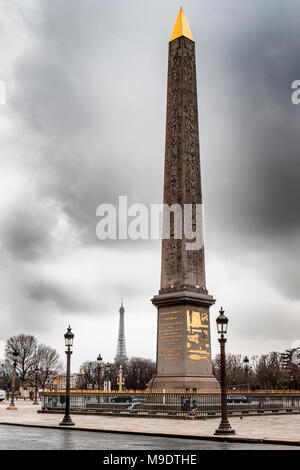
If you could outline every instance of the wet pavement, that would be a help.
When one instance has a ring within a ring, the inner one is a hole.
[[[96,432],[80,431],[65,429],[60,429],[34,428],[10,425],[0,425],[0,450],[200,450],[295,450],[299,450],[299,447],[284,445],[261,444],[229,443],[190,439],[170,438],[166,438],[151,436],[142,436],[101,432]]]

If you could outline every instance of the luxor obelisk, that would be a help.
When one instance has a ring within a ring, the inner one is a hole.
[[[170,228],[171,238],[162,240],[161,290],[152,300],[158,311],[157,340],[157,366],[156,375],[151,385],[151,389],[192,389],[205,390],[218,388],[218,383],[212,373],[210,335],[209,308],[215,301],[207,292],[205,278],[204,246],[196,250],[188,250],[185,237],[174,239],[174,218]],[[167,110],[164,185],[164,204],[171,206],[178,203],[183,209],[186,203],[195,207],[202,204],[199,145],[196,72],[195,61],[195,43],[190,29],[182,8],[181,7],[169,44]],[[164,220],[167,215],[164,210]],[[193,215],[193,225],[195,220]]]

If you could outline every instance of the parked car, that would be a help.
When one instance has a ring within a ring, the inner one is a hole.
[[[232,395],[234,396],[227,396],[227,403],[249,403],[250,401],[249,397],[245,396],[238,396]]]
[[[130,403],[132,402],[132,398],[129,396],[123,396],[119,397],[115,397],[111,398],[111,403]]]
[[[5,390],[0,390],[0,401],[4,401],[6,398],[6,394]]]

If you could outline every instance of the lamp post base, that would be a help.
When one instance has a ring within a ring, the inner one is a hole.
[[[59,425],[64,426],[72,426],[76,424],[71,420],[70,416],[65,416],[61,422],[60,421]]]
[[[235,434],[235,430],[232,428],[231,427],[229,422],[225,423],[222,423],[222,421],[217,429],[216,429],[214,434],[217,435],[226,434]]]
[[[17,410],[17,407],[13,405],[8,406],[6,409],[9,410]]]

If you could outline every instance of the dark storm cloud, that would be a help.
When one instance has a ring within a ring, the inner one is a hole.
[[[239,216],[236,220],[235,229],[243,229],[264,236],[272,234],[272,238],[290,236],[293,231],[299,229],[300,217],[298,206],[300,191],[298,182],[300,173],[300,162],[299,153],[300,135],[296,130],[299,123],[300,111],[291,101],[291,83],[300,73],[300,67],[298,63],[299,46],[298,42],[299,19],[295,20],[295,11],[288,14],[289,21],[285,18],[286,29],[278,31],[277,25],[263,21],[255,22],[255,18],[251,18],[244,31],[247,39],[238,44],[232,41],[231,58],[229,62],[231,77],[230,93],[234,96],[230,103],[231,125],[238,129],[239,136],[235,150],[228,160],[228,170],[232,175],[232,191],[239,194],[239,198],[231,201],[233,208],[232,216],[234,217],[236,208]]]
[[[250,253],[260,253],[264,260],[258,271],[259,276],[272,283],[287,297],[300,298],[300,276],[296,261],[300,243],[300,213],[299,209],[300,191],[300,135],[298,131],[300,116],[300,108],[291,103],[291,83],[300,76],[299,60],[299,5],[289,2],[282,4],[278,2],[252,2],[235,9],[236,19],[230,30],[222,29],[219,38],[222,57],[220,65],[214,66],[216,74],[209,83],[204,83],[205,88],[212,87],[216,90],[216,98],[202,101],[202,122],[215,108],[216,114],[213,119],[217,140],[212,139],[212,129],[207,129],[204,163],[207,167],[207,173],[214,175],[207,181],[209,210],[206,211],[208,223],[212,225],[215,250],[224,250],[229,262],[238,255],[247,258]]]
[[[5,230],[2,234],[2,242],[12,254],[21,259],[33,260],[36,258],[40,258],[46,252],[49,245],[49,235],[47,225],[40,223],[42,221],[37,221],[35,217],[31,218],[31,216],[24,221],[23,214],[18,214],[13,217],[12,220],[8,221]]]
[[[59,309],[75,312],[78,311],[85,311],[91,309],[91,305],[89,305],[88,297],[83,297],[77,296],[78,292],[74,294],[74,289],[70,286],[62,285],[58,283],[43,282],[39,281],[31,286],[27,286],[26,290],[24,289],[27,294],[31,299],[36,301],[42,303],[50,301],[57,305]]]
[[[118,15],[111,6],[93,1],[77,3],[74,9],[74,1],[52,2],[45,1],[42,8],[42,20],[33,32],[38,38],[37,46],[20,60],[16,69],[17,82],[21,85],[14,100],[15,109],[29,131],[38,135],[42,146],[42,153],[39,165],[44,185],[42,190],[59,200],[63,208],[77,224],[83,237],[95,243],[96,207],[102,202],[117,202],[118,194],[126,194],[136,199],[153,197],[153,186],[142,178],[145,170],[155,178],[152,161],[162,154],[159,137],[163,138],[163,118],[158,119],[162,126],[160,130],[154,113],[165,107],[161,97],[155,100],[150,98],[160,93],[162,88],[160,82],[148,87],[146,98],[144,80],[152,79],[153,72],[153,51],[144,40],[136,41],[135,48],[131,47],[138,30],[132,26],[141,22],[141,7],[127,18],[127,7],[118,1]],[[155,128],[158,132],[158,138],[152,138]],[[161,187],[154,190],[160,198]],[[150,70],[147,64],[149,57],[152,62]],[[137,180],[132,186],[133,174]],[[143,114],[143,120],[138,119]]]
[[[110,300],[105,297],[117,297],[120,300],[126,292],[126,300],[133,298],[137,295],[135,286],[127,280],[119,281],[117,285],[113,285],[105,279],[101,281],[95,282],[95,286],[98,288],[98,292],[90,288],[82,277],[82,283],[76,284],[75,280],[61,279],[50,279],[49,276],[44,279],[33,278],[29,282],[25,280],[22,283],[21,290],[23,295],[40,305],[51,302],[61,311],[69,311],[75,313],[89,312],[91,313],[103,310],[110,307]],[[141,285],[139,288],[139,295],[147,295],[146,289]],[[106,296],[100,294],[105,292]]]
[[[25,188],[1,217],[1,248],[7,267],[11,256],[11,270],[18,271],[19,281],[9,302],[13,312],[23,309],[28,312],[55,305],[60,316],[83,311],[108,317],[112,304],[119,305],[119,297],[125,296],[146,315],[152,308],[149,301],[140,302],[142,297],[149,298],[159,288],[159,243],[101,243],[95,237],[97,205],[103,202],[116,204],[120,195],[127,195],[130,202],[160,203],[162,195],[168,39],[180,5],[173,1],[155,1],[46,0],[33,3],[30,15],[22,2],[15,1],[16,13],[11,16],[11,29],[16,28],[15,17],[18,13],[30,38],[17,58],[12,61],[12,89],[8,105],[16,128],[11,138],[10,158],[22,169],[31,189],[29,195]],[[244,286],[260,283],[277,293],[283,302],[277,307],[266,298],[266,319],[273,311],[278,323],[276,332],[269,333],[267,322],[262,322],[262,338],[280,337],[282,327],[279,320],[283,308],[287,308],[291,324],[300,296],[298,258],[300,235],[299,186],[300,168],[300,108],[291,103],[291,82],[300,78],[299,52],[300,7],[296,2],[271,0],[259,1],[188,0],[184,7],[196,42],[201,159],[206,221],[206,245],[210,287],[229,304],[234,303],[237,337],[244,333],[245,323],[237,320],[247,295],[239,283],[242,277]],[[115,257],[90,255],[89,249],[110,249]],[[252,298],[244,313],[251,312],[258,322],[263,312],[257,311]],[[151,249],[156,257],[152,266],[146,255]],[[28,314],[28,327],[35,323],[35,314]],[[1,152],[3,169],[9,163],[5,153]],[[232,282],[223,287],[230,270]],[[255,335],[254,325],[250,335]]]
[[[11,210],[7,211],[6,215],[2,217],[0,233],[3,246],[13,257],[21,260],[34,261],[47,256],[51,255],[52,247],[54,242],[53,238],[53,234],[58,222],[58,216],[57,212],[49,210],[49,206],[44,203],[39,203],[27,195],[23,195],[23,200]]]

